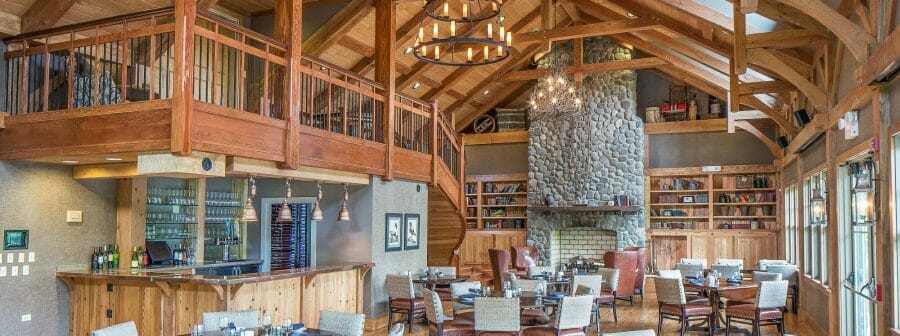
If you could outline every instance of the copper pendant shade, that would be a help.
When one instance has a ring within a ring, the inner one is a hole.
[[[255,222],[259,221],[258,214],[253,205],[252,199],[256,194],[255,178],[252,175],[249,180],[249,193],[248,197],[245,202],[242,213],[241,221],[248,222]]]
[[[339,212],[338,221],[350,221],[351,219],[348,209],[347,205],[348,201],[348,185],[344,183],[344,199]]]
[[[288,203],[288,199],[292,197],[291,192],[290,180],[286,178],[285,182],[286,186],[286,197],[283,201],[276,220],[281,221],[292,221],[293,219],[290,207]]]
[[[310,217],[312,221],[320,221],[324,220],[324,214],[322,208],[321,210],[320,202],[323,196],[321,186],[321,182],[317,182],[317,194],[315,203],[311,212],[311,217]]]

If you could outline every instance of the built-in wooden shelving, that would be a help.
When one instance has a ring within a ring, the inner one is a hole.
[[[467,204],[466,215],[467,229],[472,230],[508,230],[513,229],[524,230],[527,226],[527,212],[531,209],[527,203],[527,174],[504,174],[502,175],[486,175],[468,176],[466,182],[466,200]]]

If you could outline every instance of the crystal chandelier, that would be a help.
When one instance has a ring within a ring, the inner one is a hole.
[[[503,0],[424,0],[423,10],[424,14],[414,45],[406,50],[420,60],[438,65],[465,66],[484,65],[498,62],[508,58],[513,34],[503,26],[504,17],[500,15]],[[426,25],[427,18],[433,19],[433,24]],[[426,32],[431,33],[426,38]]]
[[[556,66],[548,69],[547,74],[539,79],[534,88],[530,98],[531,113],[529,115],[533,120],[537,120],[560,117],[564,117],[576,114],[582,110],[583,106],[582,89],[569,80],[561,67]]]

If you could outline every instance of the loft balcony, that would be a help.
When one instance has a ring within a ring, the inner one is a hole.
[[[113,155],[134,161],[139,153],[166,151],[183,156],[197,151],[276,162],[291,168],[305,166],[434,182],[448,195],[461,195],[462,146],[448,119],[431,104],[401,95],[385,97],[385,89],[376,83],[315,58],[303,56],[292,60],[287,45],[201,10],[194,17],[171,7],[26,34],[6,39],[9,49],[4,55],[6,71],[6,114],[0,121],[0,159],[52,162],[75,159],[81,164],[103,163],[103,157]],[[292,65],[295,70],[297,93],[290,90]],[[458,207],[461,197],[450,197]]]

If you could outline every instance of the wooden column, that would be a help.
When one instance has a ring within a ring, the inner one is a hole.
[[[300,136],[299,132],[300,120],[299,116],[302,90],[301,80],[302,76],[301,70],[302,32],[302,0],[276,0],[275,7],[274,38],[287,46],[289,62],[288,67],[288,83],[284,87],[285,120],[287,124],[286,132],[285,159],[282,166],[292,169],[297,169],[300,164]]]
[[[135,177],[117,180],[116,220],[117,220],[116,240],[120,253],[120,258],[119,269],[130,269],[131,252],[135,246],[144,246],[146,229],[146,211],[147,177]]]
[[[175,0],[175,10],[174,14],[175,20],[174,67],[173,71],[174,85],[172,104],[171,139],[171,151],[177,155],[190,155],[192,144],[193,94],[194,34],[196,14],[196,0]]]
[[[891,185],[893,171],[892,162],[892,137],[888,127],[893,123],[891,112],[890,97],[886,87],[881,87],[872,94],[871,104],[873,135],[874,140],[878,142],[878,150],[874,155],[877,169],[875,179],[877,198],[873,205],[876,210],[877,224],[874,237],[875,241],[875,261],[881,267],[875,266],[875,276],[876,284],[881,284],[883,293],[881,302],[877,302],[875,311],[876,323],[874,327],[877,335],[889,335],[895,312],[897,308],[894,302],[894,294],[896,290],[892,276],[896,264],[892,262],[894,245],[892,225],[892,213],[893,201]]]
[[[742,4],[747,0],[738,0],[733,2],[733,25],[734,39],[733,46],[734,56],[733,61],[735,64],[733,69],[734,73],[732,74],[742,74],[746,73],[747,67],[746,33],[746,22],[744,13],[742,11]],[[732,87],[731,90],[736,90],[736,87]]]
[[[386,120],[384,124],[386,151],[384,180],[393,180],[393,158],[395,149],[394,118],[395,107],[396,55],[397,46],[396,35],[396,3],[392,0],[375,0],[376,13],[375,26],[376,36],[374,57],[375,61],[375,69],[374,80],[384,87],[385,106],[386,110],[384,114]]]
[[[431,145],[432,153],[432,179],[431,183],[433,187],[438,185],[438,167],[440,158],[439,154],[438,137],[439,132],[443,132],[443,128],[438,124],[443,122],[442,121],[438,112],[438,104],[436,100],[431,102],[432,111],[431,115],[432,125],[432,134],[431,138],[432,146]]]
[[[584,50],[583,46],[584,38],[578,38],[574,40],[574,47],[573,51],[574,61],[574,65],[575,69],[579,69],[583,66],[584,56]],[[580,83],[583,79],[583,72],[578,71],[574,73],[574,78],[577,83]]]

